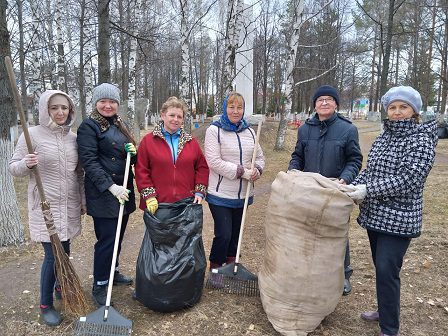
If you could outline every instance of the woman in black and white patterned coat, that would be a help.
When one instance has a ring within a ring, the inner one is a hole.
[[[389,117],[384,122],[384,130],[376,139],[368,155],[367,167],[346,190],[348,195],[352,197],[357,203],[361,202],[358,223],[367,230],[374,264],[376,269],[376,283],[378,310],[361,314],[362,319],[370,321],[379,321],[382,336],[399,335],[400,289],[400,279],[399,275],[403,260],[411,239],[420,236],[422,224],[423,187],[435,159],[435,147],[437,143],[437,121],[419,123],[419,113],[422,103],[420,94],[408,85],[391,88],[382,98],[382,103]]]

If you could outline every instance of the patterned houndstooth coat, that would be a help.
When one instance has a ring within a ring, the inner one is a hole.
[[[384,120],[384,132],[377,137],[368,155],[367,166],[355,180],[352,184],[366,184],[367,196],[360,205],[360,214],[357,222],[364,228],[385,233],[412,238],[421,235],[422,219],[423,190],[426,179],[433,165],[435,158],[435,148],[437,144],[437,122],[417,123],[412,119],[397,121]]]

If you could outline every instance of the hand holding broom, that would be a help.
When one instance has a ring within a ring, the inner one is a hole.
[[[56,272],[61,289],[62,302],[65,308],[78,315],[84,314],[87,310],[87,302],[78,277],[73,266],[63,248],[56,229],[51,211],[49,202],[46,200],[42,182],[37,165],[32,167],[41,201],[41,207],[47,229],[49,234],[54,256]],[[6,55],[5,61],[9,79],[13,92],[15,102],[18,109],[22,127],[29,154],[34,154],[34,152],[28,130],[20,96],[16,83],[12,65],[10,58]]]

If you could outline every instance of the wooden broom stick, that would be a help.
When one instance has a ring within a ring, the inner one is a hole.
[[[56,273],[61,287],[61,291],[62,301],[65,308],[78,315],[84,315],[87,311],[88,305],[79,279],[73,266],[70,261],[68,256],[65,252],[56,230],[53,217],[51,211],[49,202],[46,200],[42,182],[37,165],[33,169],[37,186],[41,201],[41,207],[47,229],[49,233],[54,256]],[[26,122],[26,120],[18,88],[16,84],[11,59],[6,55],[5,61],[9,79],[13,92],[15,102],[17,106],[29,154],[34,153]]]

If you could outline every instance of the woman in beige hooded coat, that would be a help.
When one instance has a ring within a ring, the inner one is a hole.
[[[29,129],[34,154],[28,154],[26,142],[23,133],[19,139],[14,154],[9,163],[9,168],[12,175],[20,177],[29,176],[28,193],[28,209],[30,234],[32,241],[41,242],[44,248],[45,254],[41,272],[40,289],[40,306],[44,320],[47,325],[54,326],[61,323],[61,316],[53,307],[53,290],[55,290],[56,297],[60,297],[59,289],[54,268],[54,257],[49,236],[42,213],[40,205],[41,200],[38,191],[35,176],[32,172],[34,165],[38,167],[46,197],[50,205],[58,235],[67,254],[69,254],[70,246],[70,239],[80,234],[81,230],[81,214],[86,213],[83,172],[78,160],[76,135],[70,130],[76,116],[73,102],[67,94],[61,91],[53,90],[47,90],[41,95],[39,103],[39,125]]]

